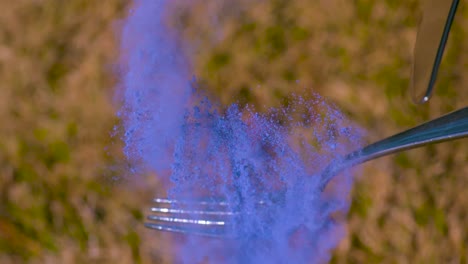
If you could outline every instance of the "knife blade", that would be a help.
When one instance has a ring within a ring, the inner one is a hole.
[[[423,16],[419,26],[414,53],[414,58],[411,82],[411,92],[412,98],[415,103],[420,104],[427,102],[431,97],[436,80],[445,47],[453,20],[458,6],[459,0],[425,0],[422,4],[422,8]]]

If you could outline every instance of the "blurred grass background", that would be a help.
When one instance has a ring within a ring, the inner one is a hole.
[[[118,138],[112,138],[112,129],[118,122],[115,116],[116,107],[112,100],[116,81],[116,59],[118,55],[118,20],[124,18],[128,1],[120,0],[96,1],[74,0],[20,0],[0,2],[0,142],[0,263],[170,263],[170,237],[143,228],[144,210],[159,186],[154,176],[129,179],[119,175],[125,163]],[[331,0],[322,1],[286,0],[187,1],[177,0],[171,23],[180,29],[199,82],[225,104],[235,101],[254,104],[258,109],[288,104],[291,93],[307,96],[316,91],[334,103],[368,132],[367,138],[370,142],[464,106],[468,103],[468,2],[462,0],[453,27],[433,99],[428,105],[416,106],[412,104],[407,90],[419,14],[417,1]],[[395,155],[367,164],[354,189],[346,236],[334,253],[332,263],[468,263],[468,141],[460,140]]]

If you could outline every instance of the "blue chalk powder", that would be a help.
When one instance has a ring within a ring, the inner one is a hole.
[[[177,198],[220,197],[229,201],[244,216],[237,219],[231,231],[236,234],[236,239],[220,240],[189,236],[181,242],[180,249],[176,257],[181,263],[199,263],[205,261],[211,263],[320,263],[329,261],[332,250],[344,235],[344,227],[339,215],[346,213],[349,206],[348,196],[352,185],[352,171],[347,171],[338,176],[324,192],[319,191],[320,172],[328,162],[360,146],[362,133],[334,107],[328,104],[318,95],[310,102],[297,97],[290,107],[283,109],[273,109],[267,114],[260,114],[249,108],[240,108],[236,104],[224,109],[209,101],[191,82],[189,64],[181,51],[177,34],[165,25],[166,3],[171,1],[135,0],[133,8],[125,21],[121,38],[121,60],[122,74],[121,93],[123,106],[119,113],[125,128],[125,154],[141,171],[148,170],[154,171],[162,181],[170,182],[169,196]],[[255,205],[258,200],[268,201],[270,205],[265,210],[258,210]]]

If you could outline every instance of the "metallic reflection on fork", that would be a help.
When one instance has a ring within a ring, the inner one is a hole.
[[[150,222],[144,223],[146,227],[157,230],[201,235],[213,237],[233,237],[233,231],[236,221],[242,221],[242,217],[249,217],[223,199],[208,198],[195,200],[171,199],[156,198],[150,214],[147,218]],[[452,140],[468,136],[468,107],[466,107],[418,126],[372,144],[351,153],[338,160],[332,161],[319,176],[321,181],[319,189],[323,190],[331,179],[342,171],[364,162],[394,153],[434,143]],[[268,205],[280,201],[283,193],[279,192],[271,195],[268,200],[259,200],[254,204],[257,209],[268,209]]]
[[[150,210],[152,214],[146,218],[152,222],[145,223],[146,227],[156,230],[183,233],[188,233],[213,237],[234,237],[230,235],[227,227],[232,225],[240,215],[240,211],[232,210],[230,204],[223,200],[217,199],[179,200],[174,200],[163,198],[155,198],[153,201],[154,205]],[[267,202],[261,200],[256,202],[256,207],[265,207]]]

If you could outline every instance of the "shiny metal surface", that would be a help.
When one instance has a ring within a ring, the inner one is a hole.
[[[427,102],[431,97],[444,51],[459,2],[459,0],[427,0],[422,2],[422,11],[423,17],[418,30],[416,42],[414,50],[414,58],[411,82],[411,95],[414,102],[420,104]]]
[[[461,109],[384,139],[364,147],[330,163],[320,175],[321,179],[320,188],[323,190],[334,176],[344,170],[354,166],[380,157],[430,144],[458,139],[468,136],[468,106]],[[232,224],[237,217],[244,216],[235,210],[230,210],[230,204],[221,199],[209,198],[201,200],[182,200],[157,198],[153,200],[155,204],[151,209],[152,214],[146,218],[153,222],[144,223],[146,227],[156,230],[208,236],[213,237],[233,237]],[[257,207],[268,209],[268,203],[264,201],[257,201]],[[272,195],[281,196],[282,192]],[[185,208],[177,208],[182,205]]]

